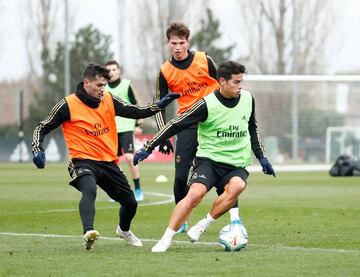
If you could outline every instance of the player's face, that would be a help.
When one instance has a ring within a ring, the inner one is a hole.
[[[107,65],[106,68],[107,69],[109,70],[110,77],[111,77],[110,81],[112,82],[120,78],[120,70],[116,64],[110,64],[112,65]]]
[[[96,98],[101,99],[102,99],[107,81],[104,77],[101,77],[97,76],[95,80],[84,79],[84,88],[88,94],[89,95]]]
[[[184,60],[188,55],[189,39],[184,38],[186,37],[170,36],[170,38],[168,42],[168,46],[172,56],[174,59],[180,61],[180,60]]]
[[[235,98],[239,97],[243,84],[243,73],[239,73],[241,74],[232,74],[232,78],[228,80],[223,79],[225,78],[221,78],[219,79],[220,85],[220,91],[223,96],[228,99]]]

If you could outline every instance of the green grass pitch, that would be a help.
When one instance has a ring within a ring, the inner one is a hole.
[[[249,233],[249,244],[245,250],[234,253],[224,252],[217,243],[219,229],[230,222],[228,213],[217,220],[204,235],[199,243],[190,244],[185,234],[174,236],[175,242],[166,253],[151,253],[150,249],[162,235],[166,227],[173,207],[172,192],[173,164],[141,164],[142,187],[145,192],[145,200],[139,207],[132,225],[133,232],[143,240],[144,248],[132,248],[117,238],[114,231],[118,220],[118,205],[108,201],[108,197],[99,189],[96,207],[95,228],[101,233],[93,251],[85,252],[82,245],[82,233],[78,209],[79,192],[67,185],[69,178],[65,164],[48,164],[45,170],[38,170],[31,164],[0,163],[0,276],[224,276],[360,276],[360,178],[332,178],[325,172],[279,172],[275,178],[259,173],[251,173],[246,191],[240,197],[241,216]],[[189,220],[190,226],[207,214],[216,193],[211,191],[193,212]],[[164,174],[169,180],[165,183],[155,183],[155,177]],[[129,177],[127,166],[122,166]]]

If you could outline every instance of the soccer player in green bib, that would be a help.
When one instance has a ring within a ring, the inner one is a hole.
[[[124,155],[126,162],[127,162],[133,178],[133,182],[135,187],[134,192],[137,202],[143,201],[144,198],[140,183],[140,172],[138,166],[134,166],[132,162],[134,151],[134,135],[141,135],[142,131],[141,127],[143,123],[142,119],[133,119],[116,116],[115,118],[118,136],[118,156]],[[121,69],[119,63],[114,60],[109,60],[105,65],[109,72],[111,78],[105,89],[111,93],[119,97],[126,102],[135,105],[141,105],[138,97],[130,81],[121,77]]]
[[[243,79],[246,69],[243,65],[229,60],[218,67],[217,78],[221,88],[197,101],[194,105],[181,115],[169,121],[164,128],[160,131],[138,151],[134,154],[134,164],[147,158],[155,147],[184,128],[199,122],[198,131],[198,147],[189,183],[190,188],[187,194],[175,207],[172,213],[168,227],[159,242],[152,248],[152,252],[165,252],[170,247],[172,239],[178,229],[187,219],[194,208],[200,203],[202,199],[211,188],[215,187],[219,195],[215,200],[209,213],[186,232],[192,243],[198,241],[200,237],[210,225],[214,221],[230,209],[246,187],[249,173],[246,168],[252,161],[252,150],[260,163],[264,173],[275,176],[275,172],[271,164],[265,156],[265,152],[259,136],[255,114],[255,101],[250,92],[242,89]],[[243,224],[240,219],[236,224]]]

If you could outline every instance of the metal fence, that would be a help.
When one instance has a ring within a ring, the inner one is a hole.
[[[261,135],[269,156],[276,163],[321,163],[334,161],[338,155],[345,153],[359,158],[360,126],[360,76],[248,76],[243,86],[254,95],[256,103],[256,114]],[[331,131],[336,127],[337,132]]]
[[[274,75],[258,76],[250,75],[245,77],[244,89],[248,90],[254,95],[256,106],[256,116],[260,132],[267,154],[275,164],[294,164],[327,163],[332,162],[341,154],[350,154],[360,159],[360,76],[278,76]],[[5,137],[0,135],[0,161],[24,161],[29,160],[31,152],[31,135],[27,135],[21,144],[17,134]],[[56,132],[45,141],[49,160],[67,160],[67,153],[63,138]],[[155,122],[154,118],[146,120],[147,130],[155,130]],[[16,106],[13,106],[13,122],[16,126],[18,118]],[[15,101],[5,97],[1,97],[2,101]],[[142,99],[144,104],[149,102],[148,98]],[[8,118],[10,112],[6,114]]]

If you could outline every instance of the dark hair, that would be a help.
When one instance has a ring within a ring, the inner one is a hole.
[[[166,31],[166,36],[169,41],[171,36],[176,36],[181,38],[185,37],[184,38],[188,39],[190,35],[190,31],[188,27],[184,23],[178,22],[172,22]]]
[[[244,65],[241,64],[233,61],[227,61],[219,65],[219,67],[217,73],[217,79],[221,78],[221,77],[225,79],[225,80],[229,80],[231,79],[233,74],[247,73],[247,71]]]
[[[119,63],[115,60],[110,60],[106,62],[105,67],[109,65],[116,65],[118,69],[119,68],[120,70],[120,66]]]
[[[83,71],[82,76],[82,80],[87,79],[92,80],[96,79],[97,76],[102,77],[109,81],[110,79],[109,70],[105,68],[105,67],[95,63],[89,63],[85,68]]]

